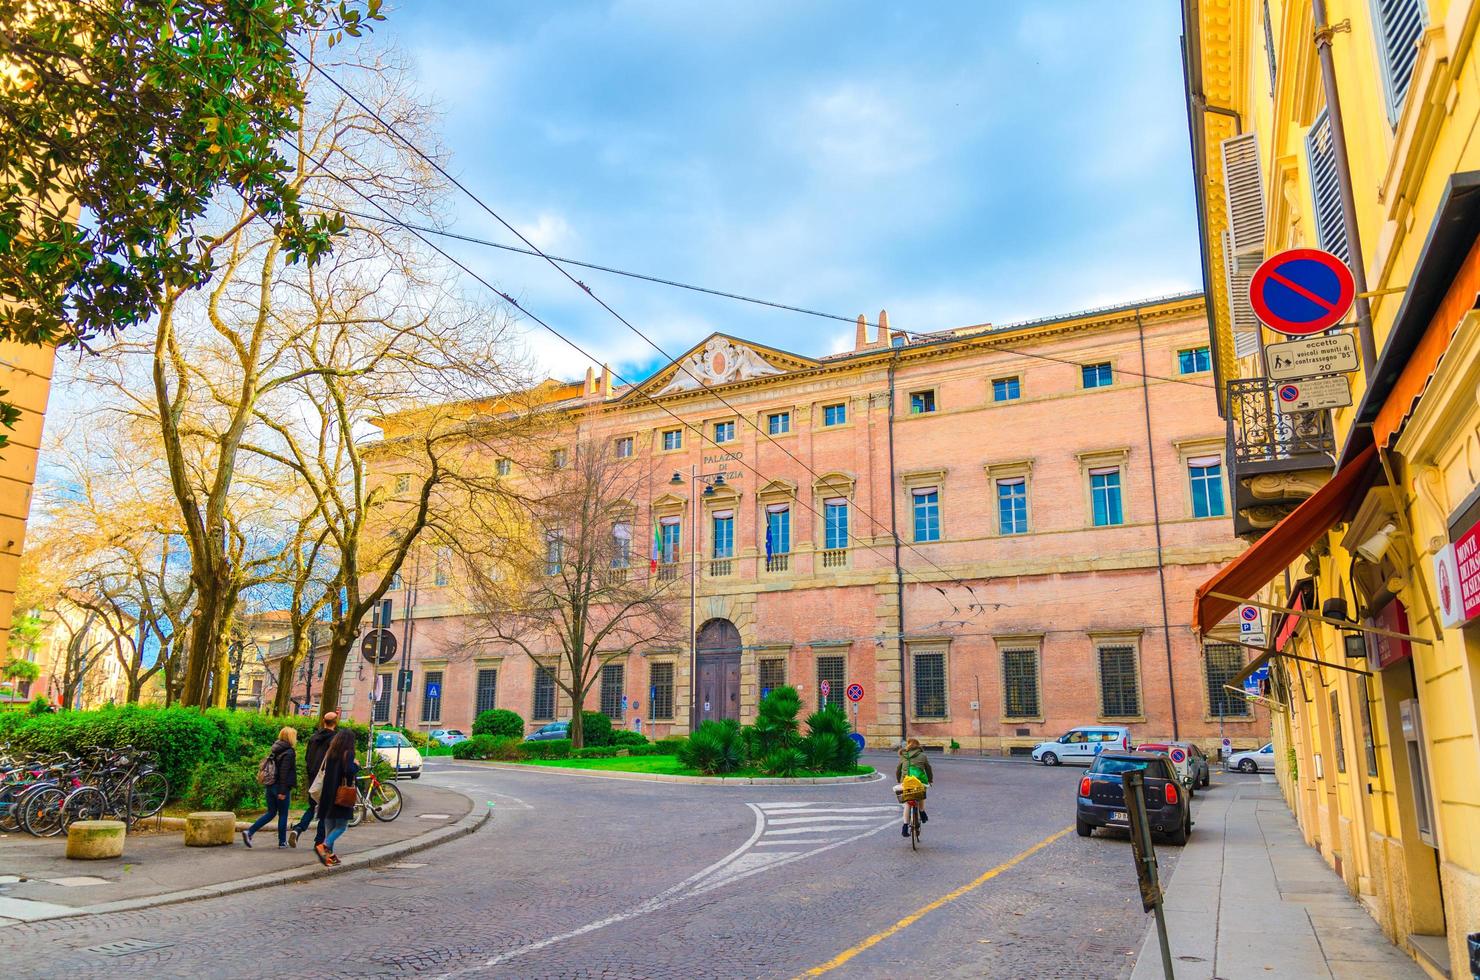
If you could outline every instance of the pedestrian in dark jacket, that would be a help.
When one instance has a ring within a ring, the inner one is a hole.
[[[330,711],[323,715],[320,726],[309,738],[306,743],[306,778],[311,785],[321,766],[329,745],[337,730],[338,713]],[[289,846],[296,848],[299,836],[307,830],[317,811],[317,802],[309,795],[306,809],[294,828],[290,831],[288,839]],[[324,839],[324,827],[321,821],[316,833],[315,844],[322,843]]]
[[[252,847],[252,836],[277,816],[279,848],[287,847],[287,826],[292,790],[296,784],[296,729],[285,725],[281,730],[269,753],[269,759],[273,768],[273,779],[265,788],[267,811],[247,829],[241,832],[242,841],[248,848]]]
[[[324,775],[319,805],[321,814],[320,827],[328,826],[324,842],[315,845],[315,851],[321,863],[330,866],[339,864],[340,860],[335,853],[335,844],[346,828],[355,810],[353,804],[341,804],[336,798],[339,790],[344,787],[355,788],[359,767],[355,759],[355,741],[353,732],[346,729],[338,732],[331,742],[324,761]]]

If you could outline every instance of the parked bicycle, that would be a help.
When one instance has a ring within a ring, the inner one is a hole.
[[[132,824],[160,812],[169,796],[168,780],[158,769],[155,754],[129,746],[116,748],[98,747],[86,750],[78,757],[65,752],[17,757],[7,748],[0,748],[0,832],[24,829],[35,836],[46,837],[58,835],[77,820],[113,816]]]
[[[365,818],[367,812],[380,821],[389,822],[399,817],[402,807],[402,797],[399,789],[394,785],[382,783],[370,768],[363,768],[356,781],[357,799],[350,821],[350,827],[358,826]]]

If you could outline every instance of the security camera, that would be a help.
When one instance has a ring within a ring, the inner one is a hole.
[[[1357,546],[1356,553],[1364,559],[1373,564],[1379,564],[1390,546],[1392,535],[1397,531],[1394,523],[1388,522],[1381,529]]]

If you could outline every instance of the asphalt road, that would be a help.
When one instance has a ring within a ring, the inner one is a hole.
[[[902,839],[889,781],[798,787],[709,787],[503,770],[439,761],[422,779],[461,790],[496,808],[493,820],[473,835],[408,858],[404,864],[140,912],[0,928],[0,961],[10,977],[494,977],[792,977],[818,970],[835,977],[1115,977],[1128,975],[1150,918],[1141,913],[1128,844],[1123,835],[1079,839],[1071,829],[1079,770],[962,759],[939,760],[920,852]],[[1164,873],[1171,871],[1176,849],[1160,848]],[[339,842],[342,854],[357,846],[352,830]]]

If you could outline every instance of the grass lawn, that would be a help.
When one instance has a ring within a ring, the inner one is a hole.
[[[697,770],[684,766],[676,756],[660,755],[606,758],[576,759],[527,760],[522,765],[569,769],[647,773],[669,775],[694,776],[704,775]],[[730,774],[729,778],[765,777],[764,773],[757,769],[747,768]],[[870,767],[858,766],[850,773],[828,775],[866,775],[875,771]]]

